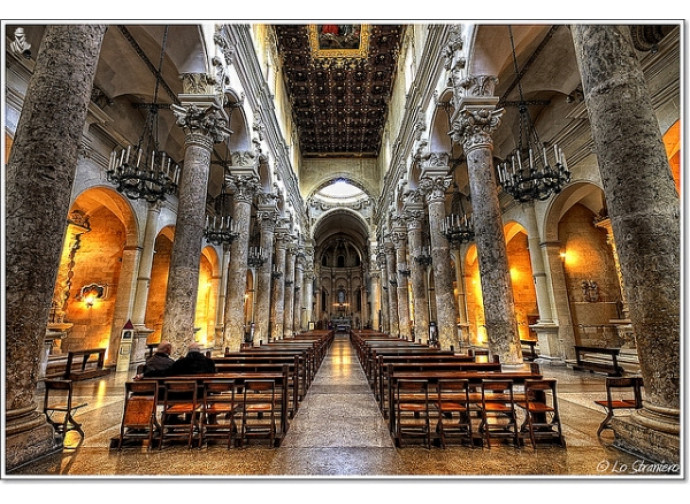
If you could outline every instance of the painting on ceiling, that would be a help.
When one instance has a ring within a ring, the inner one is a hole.
[[[369,29],[368,25],[356,24],[322,24],[320,25],[309,25],[309,35],[313,58],[331,57],[365,57],[367,53],[369,33]]]

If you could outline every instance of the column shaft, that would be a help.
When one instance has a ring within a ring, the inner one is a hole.
[[[294,300],[295,263],[296,251],[294,245],[288,247],[286,253],[285,272],[284,305],[283,336],[285,338],[291,338],[293,335],[293,322]]]
[[[395,245],[395,249],[397,268],[393,274],[397,276],[397,299],[398,321],[398,328],[400,337],[407,339],[411,339],[409,305],[408,272],[401,272],[401,265],[407,264],[407,233],[405,228],[399,228],[400,230],[392,233],[391,237]],[[418,339],[421,335],[416,335]]]
[[[427,344],[429,337],[429,306],[428,293],[425,278],[427,276],[426,265],[421,263],[417,260],[422,251],[423,243],[421,210],[419,216],[408,219],[408,240],[410,251],[410,259],[408,266],[411,272],[410,277],[412,285],[412,291],[414,311],[414,325],[415,339]]]
[[[491,136],[500,123],[501,110],[494,110],[499,97],[492,96],[497,79],[491,76],[473,76],[466,79],[458,86],[466,90],[459,102],[459,110],[454,119],[452,132],[454,140],[462,140],[467,159],[470,191],[473,206],[474,226],[477,248],[486,326],[490,349],[505,364],[522,364],[522,354],[516,322],[512,286],[509,271],[505,238],[493,163],[493,140]]]
[[[650,430],[679,434],[680,382],[680,203],[671,174],[658,123],[638,57],[634,48],[628,27],[609,25],[573,25],[571,29],[603,185],[607,206],[622,270],[645,388],[645,406],[633,419]]]
[[[136,326],[145,326],[145,320],[146,308],[151,277],[151,273],[155,248],[154,250],[157,228],[157,224],[161,209],[160,204],[149,204],[147,214],[145,232],[139,266],[137,281],[136,293],[132,315],[132,323]]]
[[[441,226],[445,219],[445,191],[449,186],[452,179],[444,176],[438,176],[433,178],[423,178],[424,185],[422,186],[427,198],[432,262],[434,273],[436,303],[438,320],[437,321],[439,342],[442,349],[459,348],[459,342],[457,326],[457,312],[453,289],[453,281],[454,273],[451,268],[450,251],[448,241],[441,233]]]
[[[224,332],[224,346],[229,347],[231,351],[238,351],[244,339],[245,331],[245,296],[246,290],[248,246],[251,221],[251,208],[253,197],[259,186],[258,178],[247,176],[231,176],[230,181],[235,189],[233,197],[233,219],[238,227],[239,234],[234,240],[231,246],[231,258],[228,276],[228,288],[226,302]]]
[[[254,346],[258,346],[260,341],[268,342],[269,338],[270,305],[271,295],[271,275],[273,264],[273,248],[275,224],[277,216],[277,210],[261,211],[257,217],[261,223],[261,246],[266,256],[266,260],[257,270],[256,306],[255,323],[255,329],[253,341]]]
[[[161,339],[171,342],[174,356],[185,355],[187,346],[194,341],[194,324],[205,215],[206,197],[212,145],[211,139],[206,135],[191,133],[186,136],[185,160],[180,179],[177,218],[175,229],[175,236],[172,247]]]
[[[104,25],[51,25],[46,28],[27,91],[6,170],[6,317],[5,394],[6,417],[5,434],[6,466],[8,470],[55,450],[53,430],[46,422],[44,415],[36,410],[35,393],[47,324],[67,221],[73,180],[101,45],[106,29]],[[31,302],[27,302],[27,293],[31,293]]]
[[[286,259],[286,246],[287,230],[280,230],[276,229],[276,237],[274,269],[272,273],[273,287],[272,291],[270,325],[270,339],[274,340],[283,339],[284,325],[284,275]]]
[[[390,335],[398,337],[400,333],[398,303],[398,286],[396,265],[395,248],[391,242],[387,242],[384,244],[386,257],[386,267],[387,277],[382,280],[388,284],[389,331]],[[404,298],[407,301],[407,292]]]

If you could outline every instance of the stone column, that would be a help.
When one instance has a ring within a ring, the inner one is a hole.
[[[614,325],[624,348],[636,348],[634,331],[629,318],[629,309],[620,262],[611,224],[611,219],[607,217],[601,220],[595,221],[595,226],[605,230],[607,243],[611,248],[612,254],[617,275],[619,281],[620,293],[619,316],[615,319],[611,319],[609,322]]]
[[[301,329],[302,309],[303,303],[302,305],[304,273],[305,254],[298,251],[296,257],[294,278],[294,301],[293,324],[293,332],[299,332]]]
[[[457,301],[460,335],[460,347],[469,347],[469,324],[467,308],[466,281],[464,271],[464,264],[459,246],[461,245],[457,245],[452,248],[453,259],[455,263],[455,274],[457,289]]]
[[[416,339],[426,344],[429,338],[429,305],[428,292],[426,284],[427,266],[420,258],[423,246],[423,227],[425,219],[421,192],[416,191],[408,196],[408,201],[405,206],[404,214],[407,227],[407,233],[410,252],[410,260],[408,264],[412,286],[412,290],[414,313],[414,331]],[[415,202],[410,201],[411,197]]]
[[[283,338],[292,338],[293,334],[293,321],[294,299],[295,264],[297,250],[293,237],[286,250],[285,269],[284,310],[283,333]]]
[[[517,365],[523,362],[516,322],[513,294],[508,264],[505,238],[493,163],[493,140],[491,136],[499,125],[503,110],[494,110],[498,99],[493,93],[497,80],[494,76],[471,76],[456,83],[454,94],[459,98],[458,109],[453,118],[451,135],[454,141],[461,141],[467,158],[470,191],[473,204],[474,227],[477,247],[486,325],[490,349],[493,354],[498,355],[502,364]]]
[[[117,355],[119,351],[123,327],[131,317],[135,291],[136,287],[136,280],[140,256],[140,248],[136,246],[125,246],[121,260],[121,269],[118,281],[118,291],[113,310],[113,314],[106,358],[106,366],[116,366],[117,360]]]
[[[560,345],[555,344],[559,329],[554,320],[554,309],[552,304],[553,294],[550,278],[544,266],[544,256],[540,244],[540,237],[534,204],[523,205],[527,218],[526,228],[528,235],[528,243],[531,266],[534,280],[539,316],[538,323],[531,328],[537,333],[541,355],[551,356],[551,351],[556,350],[555,359],[562,360]],[[556,265],[562,269],[562,263]]]
[[[658,460],[680,462],[680,283],[680,203],[671,174],[657,119],[628,27],[611,25],[583,25],[571,25],[573,39],[608,209],[622,270],[645,388],[645,407],[632,415],[632,422],[618,419],[613,427],[619,446],[628,445]]]
[[[269,342],[269,331],[271,288],[271,276],[273,264],[273,250],[274,234],[278,213],[276,204],[277,195],[270,193],[258,194],[259,203],[257,217],[260,223],[261,235],[260,244],[267,260],[257,268],[257,276],[255,326],[253,345],[258,346],[261,341]]]
[[[216,322],[214,344],[214,349],[217,351],[223,351],[223,340],[224,318],[226,300],[228,273],[230,261],[230,244],[223,244],[222,267],[221,279],[218,292],[218,301],[216,307]]]
[[[245,328],[244,312],[246,288],[248,247],[251,222],[251,213],[253,199],[260,187],[260,180],[253,170],[246,171],[246,164],[244,169],[231,168],[231,175],[226,178],[228,185],[233,191],[233,222],[237,227],[238,235],[233,241],[231,247],[231,259],[228,274],[228,279],[224,326],[224,347],[229,347],[231,352],[238,351],[244,340]]]
[[[284,328],[284,275],[286,260],[286,250],[289,238],[290,240],[289,230],[284,220],[280,220],[275,231],[275,257],[272,275],[273,286],[272,291],[269,340],[278,340],[283,338]]]
[[[390,335],[397,337],[400,335],[398,300],[398,287],[396,263],[396,249],[392,241],[386,241],[384,244],[386,259],[386,270],[387,276],[384,280],[388,285],[389,330]],[[405,303],[407,299],[407,292],[404,297]]]
[[[380,276],[379,281],[379,287],[380,303],[381,317],[379,330],[383,332],[390,332],[389,319],[389,301],[388,288],[389,288],[387,268],[386,263],[386,257],[383,245],[380,245],[377,249],[376,261],[379,268],[379,272]]]
[[[534,205],[535,204],[523,205],[527,217],[526,228],[528,235],[528,244],[531,266],[535,287],[539,317],[539,324],[553,324],[553,316],[549,297],[549,293],[541,250],[539,245],[540,241],[539,232]]]
[[[376,331],[384,331],[379,319],[379,313],[382,313],[382,306],[381,299],[382,301],[381,288],[381,275],[380,271],[375,270],[370,272],[371,286],[371,316],[372,328]]]
[[[313,309],[314,299],[314,292],[313,288],[314,284],[314,279],[313,260],[311,264],[308,260],[306,267],[304,278],[304,286],[305,292],[304,299],[306,311],[304,310],[305,314],[303,324],[302,323],[304,329],[309,329],[309,322],[314,322],[314,313]]]
[[[407,232],[406,227],[396,226],[391,234],[391,239],[395,247],[396,263],[393,267],[393,271],[392,275],[396,276],[397,292],[398,327],[400,337],[407,339],[411,339],[410,323],[409,302],[408,279],[410,272],[402,269],[405,264],[409,267],[407,260]],[[399,219],[399,225],[405,222]],[[418,339],[421,336],[417,335]]]
[[[194,326],[205,215],[207,188],[211,156],[213,144],[225,140],[230,134],[227,115],[215,105],[215,96],[212,88],[205,90],[208,94],[181,94],[182,105],[172,105],[178,123],[185,131],[185,156],[179,184],[177,217],[171,255],[161,338],[171,342],[174,356],[185,355],[187,346],[194,341]],[[191,91],[198,75],[186,74],[183,79],[184,92]]]
[[[10,470],[61,448],[61,443],[55,443],[53,429],[37,409],[35,393],[56,275],[58,271],[77,160],[102,41],[107,27],[103,25],[50,25],[46,28],[27,91],[6,170],[6,306],[5,403],[6,411],[5,438],[6,468]],[[26,301],[30,292],[31,302]]]
[[[562,246],[560,242],[544,242],[540,244],[542,255],[546,260],[547,265],[546,269],[547,281],[552,287],[553,303],[552,315],[556,320],[557,330],[551,331],[543,331],[539,338],[541,355],[562,363],[567,359],[574,359],[575,335],[572,320],[563,260],[560,254]]]
[[[457,325],[458,319],[453,287],[453,281],[454,273],[451,267],[450,249],[448,241],[441,233],[441,227],[445,219],[445,193],[452,181],[452,177],[446,175],[449,171],[447,154],[434,154],[429,164],[425,164],[422,171],[421,188],[425,194],[428,207],[431,252],[434,274],[436,303],[438,320],[437,321],[439,342],[442,349],[459,348],[459,341]]]
[[[145,323],[146,308],[151,278],[151,273],[155,249],[154,249],[157,230],[157,224],[161,209],[160,203],[150,204],[149,202],[146,221],[144,239],[139,264],[135,299],[132,314],[132,322],[137,332],[150,333],[151,329],[146,328]]]

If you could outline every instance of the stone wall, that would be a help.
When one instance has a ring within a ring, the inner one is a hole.
[[[523,233],[517,233],[510,241],[507,245],[508,262],[510,270],[515,306],[516,317],[520,339],[530,339],[528,317],[534,315],[538,315],[538,311],[536,299],[536,294],[529,255],[527,235]]]
[[[618,337],[614,327],[609,324],[610,319],[618,318],[617,305],[620,299],[620,290],[611,248],[607,243],[605,231],[593,226],[594,214],[582,205],[576,204],[562,218],[559,225],[559,239],[565,252],[565,270],[566,284],[577,344],[589,346],[618,346],[622,344]],[[583,287],[583,282],[596,282],[597,289],[588,293]]]
[[[145,325],[154,331],[148,336],[148,343],[154,343],[160,341],[167,286],[169,268],[172,249],[172,241],[164,234],[159,234],[155,242],[155,252],[151,274],[151,278],[146,312]]]
[[[104,207],[101,207],[89,215],[91,231],[81,235],[80,246],[76,253],[72,270],[71,286],[65,318],[67,322],[74,324],[68,336],[62,343],[63,352],[81,349],[107,347],[110,336],[111,325],[118,292],[118,284],[121,271],[123,250],[125,242],[125,229],[120,220]],[[96,284],[105,288],[105,297],[96,301],[89,309],[79,295],[82,287],[91,284]],[[69,256],[62,259],[69,262]],[[61,268],[68,266],[61,263]]]

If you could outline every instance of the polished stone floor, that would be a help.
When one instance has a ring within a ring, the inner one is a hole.
[[[544,374],[558,379],[560,405],[567,448],[544,446],[535,451],[529,446],[518,449],[505,445],[488,449],[451,446],[447,448],[395,447],[348,337],[338,335],[300,407],[280,448],[273,449],[264,444],[228,449],[220,445],[190,449],[185,446],[172,446],[149,451],[140,447],[117,450],[109,449],[109,441],[118,434],[123,404],[123,384],[132,374],[124,373],[77,383],[77,400],[85,400],[90,404],[77,415],[87,433],[84,441],[75,447],[78,435],[69,432],[63,453],[47,457],[15,471],[9,477],[116,477],[123,478],[188,476],[192,477],[253,479],[257,477],[305,479],[366,479],[409,478],[414,481],[517,477],[566,478],[581,476],[596,479],[611,479],[636,476],[634,468],[638,458],[611,447],[612,436],[606,432],[599,440],[595,430],[605,415],[592,401],[604,392],[604,377],[588,373],[576,372],[561,366],[542,365]]]

